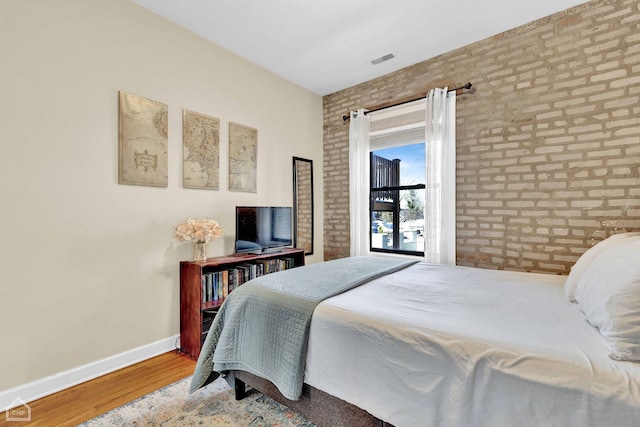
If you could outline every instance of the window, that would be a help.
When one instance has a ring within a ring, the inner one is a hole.
[[[455,264],[456,256],[456,213],[455,114],[456,104],[455,91],[450,92],[445,88],[433,88],[425,99],[372,110],[368,113],[363,109],[351,113],[349,136],[350,171],[351,177],[349,184],[350,198],[351,256],[365,255],[371,252],[393,252],[421,255],[420,240],[425,261],[434,263]],[[397,154],[382,152],[383,150],[422,143],[427,164],[423,164],[424,180],[405,179],[408,161],[403,164]],[[411,211],[420,212],[417,206],[421,201],[424,207],[424,226],[420,229],[419,224],[411,229],[409,221],[415,221]],[[404,231],[416,233],[416,249],[407,247],[412,234]],[[386,244],[382,237],[372,235],[387,233]],[[385,176],[388,172],[396,175]]]
[[[371,227],[370,232],[369,247],[372,252],[387,252],[424,256],[424,217],[425,187],[424,100],[392,108],[380,113],[371,113],[370,152],[370,193],[369,204]]]
[[[374,252],[388,252],[422,256],[424,252],[424,231],[425,179],[424,102],[417,102],[389,109],[383,113],[371,113],[370,156],[370,250]]]
[[[370,155],[370,164],[371,178],[370,197],[371,227],[370,250],[377,252],[388,252],[417,255],[423,256],[424,252],[425,154],[424,142],[404,145],[372,151]]]

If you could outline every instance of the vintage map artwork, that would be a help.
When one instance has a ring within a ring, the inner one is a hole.
[[[219,151],[220,147],[219,138],[220,123],[219,119],[183,109],[183,188],[191,188],[219,190]]]
[[[229,127],[229,191],[253,192],[257,192],[257,130],[246,126],[230,122]]]
[[[167,187],[168,183],[168,126],[167,121],[168,109],[167,105],[162,103],[120,91],[119,96],[119,184],[125,184],[159,186]]]

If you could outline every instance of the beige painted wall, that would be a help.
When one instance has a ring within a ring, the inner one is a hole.
[[[0,391],[178,334],[179,330],[178,261],[193,257],[191,246],[172,243],[172,226],[190,216],[212,216],[227,228],[226,238],[210,245],[210,257],[233,252],[234,206],[242,204],[292,205],[292,155],[314,159],[316,192],[316,253],[307,262],[322,260],[322,99],[178,27],[127,0],[99,0],[15,1],[1,0],[0,5],[0,187],[2,238],[0,249],[0,347]],[[117,97],[119,89],[169,104],[169,188],[117,185]],[[181,188],[181,108],[221,118],[221,191],[191,190]],[[258,128],[258,194],[227,192],[227,132],[229,120]]]

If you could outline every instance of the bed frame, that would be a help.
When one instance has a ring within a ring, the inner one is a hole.
[[[247,396],[247,385],[289,408],[319,426],[380,427],[393,427],[392,425],[376,418],[364,410],[356,406],[304,383],[301,398],[296,401],[289,400],[282,395],[274,384],[268,381],[245,371],[230,371],[227,375],[227,379],[233,381],[236,401]]]

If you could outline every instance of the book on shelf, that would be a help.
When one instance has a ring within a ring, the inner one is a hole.
[[[228,280],[229,272],[228,270],[224,270],[220,273],[222,273],[222,284],[223,294],[223,298],[227,298],[229,291],[229,284]]]
[[[203,303],[207,302],[207,278],[205,274],[203,274],[201,278],[201,287],[202,301]]]
[[[295,263],[293,258],[277,258],[279,259],[260,260],[250,263],[239,264],[232,268],[211,272],[202,273],[202,302],[205,303],[213,301],[223,300],[234,290],[243,284],[251,280],[266,274],[286,270],[294,267]]]

